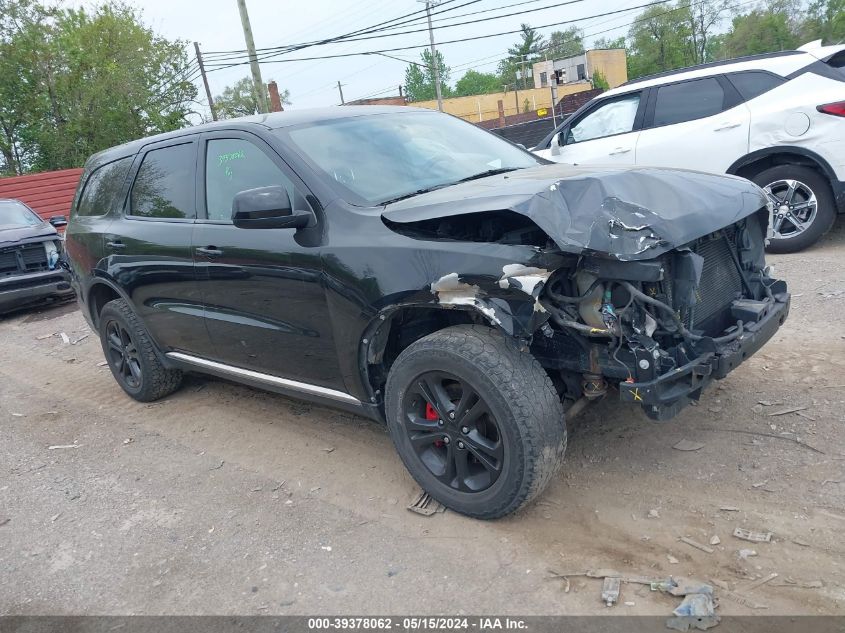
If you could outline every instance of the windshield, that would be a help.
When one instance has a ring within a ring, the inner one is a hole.
[[[411,111],[336,119],[277,130],[276,133],[292,142],[297,152],[335,183],[342,196],[351,203],[374,206],[485,174],[537,166],[539,161],[526,152],[476,126],[453,117],[431,112]]]
[[[12,200],[0,200],[0,225],[17,226],[33,226],[41,224],[43,221],[27,207],[18,201]]]

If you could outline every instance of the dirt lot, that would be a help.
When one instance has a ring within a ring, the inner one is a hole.
[[[628,576],[686,576],[715,581],[746,597],[743,604],[717,588],[721,614],[842,614],[845,610],[845,317],[845,222],[818,246],[800,255],[769,257],[794,294],[791,319],[771,343],[671,423],[658,424],[609,397],[574,421],[566,465],[539,503],[502,521],[480,523],[449,512],[423,518],[404,509],[415,489],[381,427],[363,419],[219,381],[193,376],[182,390],[160,403],[145,406],[126,398],[104,366],[97,342],[73,305],[13,315],[0,324],[0,614],[194,614],[417,613],[580,614],[609,612],[600,602],[601,581],[581,576],[553,580],[548,570],[567,573],[611,567]],[[668,615],[680,600],[626,583],[613,613]],[[735,527],[773,532],[771,543],[748,543],[731,536]],[[714,535],[722,541],[708,554],[677,540],[684,535],[706,545]],[[682,439],[704,444],[698,451],[672,449]],[[748,585],[773,573],[779,576],[753,590]],[[739,549],[754,549],[757,554],[741,560]]]

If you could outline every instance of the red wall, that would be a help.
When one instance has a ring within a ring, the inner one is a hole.
[[[58,215],[68,217],[75,191],[83,170],[76,168],[14,177],[0,178],[0,198],[13,198],[24,202],[45,219]]]

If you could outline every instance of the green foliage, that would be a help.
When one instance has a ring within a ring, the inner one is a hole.
[[[409,102],[425,101],[436,99],[436,88],[434,76],[434,67],[430,50],[426,48],[421,54],[422,65],[416,64],[410,64],[405,73],[405,85],[406,95]],[[443,56],[440,51],[436,51],[436,57],[439,73],[441,89],[441,94],[445,98],[453,95],[449,84],[451,70],[445,63]]]
[[[220,119],[227,119],[257,114],[261,111],[255,94],[254,83],[251,77],[244,77],[231,86],[227,86],[220,95],[214,97],[215,109]],[[289,90],[280,91],[280,98],[283,105],[291,105]],[[269,101],[269,92],[264,96]]]
[[[801,28],[804,41],[811,41],[817,39],[822,39],[824,44],[831,45],[845,41],[845,0],[816,0],[809,5],[806,19]]]
[[[592,49],[622,49],[626,48],[625,36],[622,36],[617,38],[611,39],[604,37],[598,38],[593,41]]]
[[[691,18],[688,5],[681,5],[679,10],[667,11],[665,6],[650,7],[641,14],[629,32],[630,50],[628,61],[628,70],[629,78],[634,78],[692,64],[689,22]]]
[[[522,88],[533,88],[533,79],[531,69],[531,64],[543,57],[545,45],[543,37],[526,23],[521,24],[520,41],[508,49],[508,57],[499,62],[498,69],[501,84],[506,84],[513,88],[519,83]]]
[[[483,73],[473,70],[468,70],[461,79],[457,81],[454,92],[454,96],[468,96],[501,92],[502,86],[499,77],[491,73]]]
[[[546,51],[544,51],[544,56],[547,55],[549,59],[560,59],[580,55],[584,50],[583,35],[583,31],[574,25],[562,31],[555,31],[551,33]]]
[[[144,25],[137,9],[112,1],[89,9],[58,9],[45,7],[29,0],[0,0],[0,11],[4,17],[0,29],[0,151],[4,171],[19,173],[28,170],[45,170],[81,166],[91,153],[147,135],[177,129],[185,124],[197,88],[187,80],[189,61],[184,42],[164,39]]]
[[[799,44],[797,36],[793,32],[787,15],[782,12],[776,12],[766,9],[756,9],[748,14],[734,17],[730,32],[725,36],[722,48],[723,56],[727,58],[790,49]]]
[[[594,89],[598,89],[607,90],[610,88],[609,84],[604,74],[599,70],[595,70],[592,76],[592,85]]]

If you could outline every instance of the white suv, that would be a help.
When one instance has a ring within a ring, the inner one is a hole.
[[[764,188],[773,203],[772,225],[773,237],[768,247],[771,252],[795,252],[810,245],[831,228],[837,212],[845,212],[845,46],[822,46],[819,40],[799,49],[717,62],[641,78],[604,93],[575,112],[532,151],[552,161],[577,164],[598,163],[676,167],[744,176]]]

